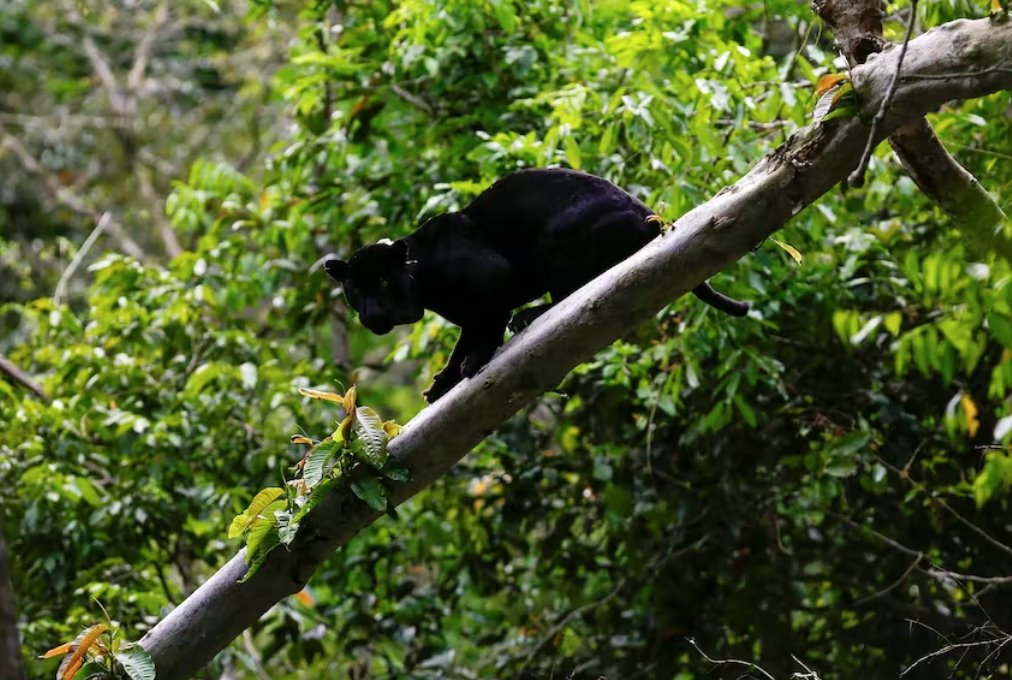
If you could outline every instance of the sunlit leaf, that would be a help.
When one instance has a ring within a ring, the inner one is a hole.
[[[107,623],[98,623],[88,628],[77,637],[71,644],[72,652],[66,655],[57,672],[57,680],[71,680],[84,663],[88,653],[96,643],[100,635],[107,630]]]
[[[399,435],[403,429],[401,425],[392,420],[383,421],[383,429],[386,433],[389,439],[392,439]]]
[[[228,533],[228,538],[235,538],[243,534],[265,507],[285,494],[284,489],[277,487],[270,487],[262,490],[256,495],[244,512],[236,516],[230,525]]]
[[[969,394],[964,392],[961,397],[960,400],[964,416],[964,421],[966,429],[970,438],[975,437],[980,425],[977,406]]]
[[[311,607],[315,604],[315,600],[307,588],[299,591],[296,595],[296,597],[300,603],[307,607]]]
[[[305,388],[299,388],[298,392],[303,396],[315,399],[319,399],[344,404],[346,397],[335,393]]]
[[[66,654],[71,651],[74,642],[68,642],[51,649],[42,654],[39,658],[46,659]]]
[[[770,237],[770,240],[790,255],[790,256],[797,264],[801,264],[803,259],[802,254],[795,248],[789,244],[772,237]]]
[[[347,414],[352,415],[355,413],[356,408],[357,390],[355,385],[352,385],[341,400],[341,402]]]
[[[815,94],[821,97],[824,93],[848,80],[850,78],[845,74],[836,73],[832,74],[827,74],[820,77],[815,86]]]

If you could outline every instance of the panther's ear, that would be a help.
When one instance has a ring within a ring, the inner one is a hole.
[[[339,283],[343,283],[347,278],[349,274],[349,267],[348,263],[335,257],[333,257],[323,262],[323,268],[330,277]]]

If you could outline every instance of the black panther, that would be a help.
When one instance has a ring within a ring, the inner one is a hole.
[[[323,264],[327,273],[342,285],[349,304],[357,311],[364,326],[376,334],[385,334],[397,325],[414,323],[422,317],[424,309],[431,309],[462,329],[460,337],[445,367],[437,374],[425,397],[431,404],[464,378],[473,377],[502,343],[505,328],[519,332],[553,305],[541,304],[510,315],[516,309],[549,293],[554,304],[659,235],[658,219],[646,205],[605,179],[567,169],[530,169],[501,178],[462,210],[432,217],[406,238],[366,246],[353,254],[347,262],[330,256]],[[733,300],[704,283],[691,291],[701,300],[729,314],[741,317],[748,312],[748,303]]]

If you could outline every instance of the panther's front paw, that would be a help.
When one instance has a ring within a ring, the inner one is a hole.
[[[460,379],[455,380],[451,377],[444,375],[444,372],[440,372],[435,376],[432,384],[422,395],[428,404],[433,404],[453,388]]]

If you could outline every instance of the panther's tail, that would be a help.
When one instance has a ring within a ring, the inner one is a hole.
[[[694,295],[705,303],[730,315],[740,317],[745,316],[748,312],[750,307],[750,303],[736,300],[725,295],[719,292],[705,282],[692,290]]]

